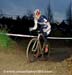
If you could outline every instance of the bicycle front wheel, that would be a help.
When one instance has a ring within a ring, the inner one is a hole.
[[[34,56],[39,49],[38,50],[39,46],[38,44],[39,44],[37,39],[36,38],[32,38],[34,39],[31,39],[27,47],[26,56],[27,56],[27,60],[31,62],[35,61],[36,60],[35,56]]]

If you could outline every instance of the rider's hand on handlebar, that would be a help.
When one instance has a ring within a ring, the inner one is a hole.
[[[32,28],[29,28],[30,33],[32,30]]]

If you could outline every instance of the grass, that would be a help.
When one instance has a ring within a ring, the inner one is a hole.
[[[3,33],[1,34],[0,35],[0,47],[7,48],[9,47],[11,40],[7,35],[4,34],[7,32],[5,29],[1,29],[3,30],[0,30],[0,33]]]

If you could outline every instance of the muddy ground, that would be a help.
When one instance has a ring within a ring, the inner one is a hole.
[[[14,40],[13,44],[12,42],[9,48],[4,48],[0,47],[0,75],[72,75],[72,46],[68,44],[67,45],[64,41],[63,43],[62,40],[58,41],[59,40],[55,41],[57,40],[53,41],[50,41],[50,46],[51,44],[49,57],[47,61],[42,61],[38,60],[34,62],[31,63],[27,62],[26,55],[26,48],[29,41],[29,38],[28,40],[26,39],[21,39],[23,40],[18,40],[16,43]]]

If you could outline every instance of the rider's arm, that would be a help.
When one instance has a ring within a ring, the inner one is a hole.
[[[46,21],[48,20],[44,18],[44,22],[47,26],[48,24],[48,28],[51,29],[51,26],[49,21]]]
[[[32,31],[37,29],[37,21],[38,20],[34,19],[34,27],[32,27],[31,26],[30,31]]]
[[[45,24],[47,24],[49,29],[51,29],[51,27],[50,22],[46,21],[48,22]]]

